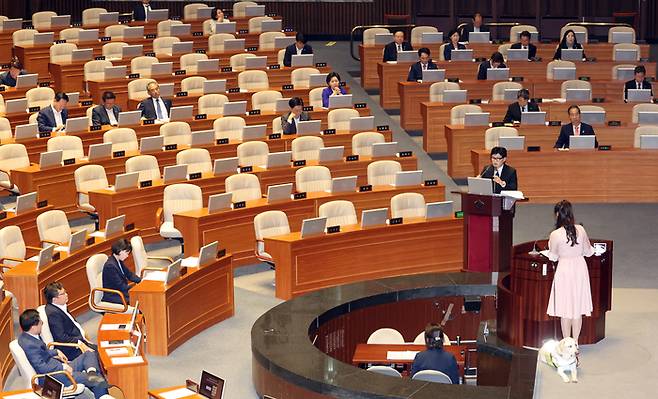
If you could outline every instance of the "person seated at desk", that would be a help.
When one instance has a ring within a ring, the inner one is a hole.
[[[519,36],[520,40],[518,43],[515,43],[509,48],[514,49],[528,49],[528,60],[532,60],[536,58],[537,47],[534,44],[530,43],[531,37],[531,33],[526,30],[521,32]]]
[[[562,49],[583,49],[582,45],[578,42],[574,31],[570,29],[565,32],[563,37],[560,43],[557,48],[553,58],[555,60],[561,60],[562,53]],[[584,60],[586,57],[583,50],[582,57]]]
[[[433,370],[441,372],[447,375],[451,380],[453,384],[460,384],[457,361],[453,355],[443,349],[443,332],[441,328],[438,324],[431,323],[426,326],[425,333],[425,341],[427,350],[417,353],[412,363],[411,376],[415,375],[417,372],[425,370]]]
[[[407,81],[418,81],[423,79],[423,70],[435,70],[439,67],[434,63],[432,61],[430,57],[430,49],[423,47],[418,50],[419,61],[412,65],[409,71]]]
[[[216,28],[217,24],[226,23],[230,21],[226,18],[225,18],[223,10],[219,7],[215,7],[211,15],[212,22],[210,26],[211,33],[213,34],[217,33],[217,29]]]
[[[460,33],[456,30],[451,30],[448,36],[450,41],[444,46],[444,58],[447,62],[451,60],[451,54],[452,50],[459,49],[459,50],[466,49],[465,45],[460,43]]]
[[[346,93],[345,89],[340,86],[340,75],[335,72],[330,72],[326,78],[327,87],[324,88],[322,92],[322,106],[327,109],[329,105],[329,97],[337,95],[345,95]]]
[[[508,123],[521,122],[522,112],[536,112],[540,111],[539,106],[535,103],[529,101],[530,97],[528,89],[520,89],[517,94],[517,102],[511,103],[508,107],[506,114],[503,120],[504,123]]]
[[[39,111],[37,118],[38,128],[39,132],[52,132],[64,129],[68,115],[67,106],[69,99],[66,93],[61,92],[57,92],[54,97],[52,105],[44,108]]]
[[[85,332],[81,324],[72,316],[67,307],[68,299],[68,294],[61,283],[56,281],[49,284],[44,288],[44,296],[46,301],[45,310],[51,334],[52,334],[54,342],[79,344],[80,348],[64,346],[58,348],[64,353],[68,359],[73,360],[85,352],[93,352],[98,349],[96,345],[88,341],[85,336]]]
[[[150,82],[147,86],[147,90],[149,97],[141,101],[137,109],[142,111],[142,118],[147,119],[155,119],[165,121],[169,119],[169,114],[172,104],[171,100],[161,98],[160,95],[159,86],[157,82]]]
[[[148,21],[148,13],[153,10],[150,5],[150,0],[142,0],[139,3],[134,5],[133,10],[133,19],[136,21]]]
[[[571,123],[561,126],[560,133],[558,138],[553,148],[569,148],[569,136],[590,135],[595,135],[594,129],[591,125],[581,122],[581,113],[580,108],[576,105],[572,105],[568,108],[568,112]],[[595,146],[598,147],[598,144],[595,138]]]
[[[516,170],[512,167],[506,164],[507,154],[506,148],[497,146],[492,148],[490,153],[491,165],[487,165],[477,177],[483,178],[492,179],[494,184],[494,193],[497,194],[504,190],[515,191],[518,187]]]
[[[23,75],[27,73],[23,70],[23,66],[18,57],[14,56],[11,61],[9,65],[9,69],[1,74],[0,75],[0,84],[11,87],[16,87],[16,80],[19,75]]]
[[[311,46],[307,44],[307,40],[302,33],[298,32],[295,37],[295,43],[288,46],[287,45],[284,55],[283,65],[287,67],[291,67],[292,57],[294,55],[313,54],[313,50]]]
[[[118,122],[119,114],[121,110],[119,106],[115,105],[116,95],[111,91],[105,91],[102,95],[102,100],[103,104],[94,107],[92,111],[92,125],[97,126],[108,125],[117,126]]]
[[[397,31],[394,35],[394,41],[388,44],[384,47],[383,60],[385,62],[393,61],[397,61],[397,53],[401,51],[412,51],[413,49],[410,43],[404,40],[405,35],[403,31]]]
[[[487,80],[487,69],[492,68],[507,68],[506,63],[505,65],[503,55],[497,51],[492,54],[490,59],[481,63],[479,66],[477,77],[477,80]]]
[[[111,289],[119,291],[123,294],[126,304],[130,304],[129,291],[129,282],[137,283],[141,282],[141,278],[133,273],[130,269],[127,268],[124,262],[130,255],[132,251],[132,247],[128,240],[124,239],[120,239],[113,243],[111,247],[112,254],[108,258],[103,267],[102,276],[103,287],[107,289]],[[110,303],[122,304],[121,298],[117,293],[104,292],[102,300]]]
[[[108,383],[100,374],[100,367],[96,352],[85,352],[70,362],[65,354],[56,349],[48,349],[46,345],[40,336],[43,324],[36,309],[27,309],[19,316],[19,321],[22,332],[18,338],[18,343],[25,353],[27,359],[37,374],[44,374],[59,371],[68,371],[76,382],[84,385],[92,391],[96,399],[108,394]],[[52,376],[66,386],[71,383],[64,374],[57,374]]]
[[[634,68],[634,79],[630,80],[625,83],[624,92],[624,101],[627,101],[629,89],[647,89],[651,90],[653,85],[645,79],[646,74],[646,70],[643,65],[639,65]],[[651,92],[651,97],[653,97],[653,92]]]
[[[473,16],[472,21],[465,26],[462,30],[461,35],[464,41],[469,41],[469,32],[488,32],[489,30],[487,26],[483,24],[483,19],[482,15],[478,12]]]
[[[306,112],[302,110],[304,105],[303,100],[299,97],[292,97],[289,102],[290,111],[287,113],[281,116],[281,122],[283,134],[297,134],[297,126],[300,121],[307,121],[311,120],[310,115]]]

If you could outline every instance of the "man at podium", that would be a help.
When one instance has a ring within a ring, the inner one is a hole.
[[[489,178],[493,180],[494,184],[494,193],[499,195],[502,190],[513,191],[517,190],[517,174],[514,168],[506,164],[507,152],[506,148],[497,146],[492,148],[490,154],[491,164],[486,166],[482,171],[478,177],[483,178]]]

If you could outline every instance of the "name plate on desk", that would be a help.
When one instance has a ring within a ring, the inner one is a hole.
[[[154,39],[158,36],[156,34],[150,33],[151,34],[146,34],[145,37],[147,39]]]
[[[174,74],[175,76],[186,75],[186,70],[178,70],[174,71]]]
[[[145,54],[145,56],[154,57],[156,56],[155,52],[145,52],[144,56]]]
[[[436,179],[433,179],[429,180],[425,180],[424,182],[424,186],[428,187],[431,186],[437,186],[438,184],[438,180]]]
[[[167,144],[169,145],[165,145],[165,151],[174,150],[178,149],[177,148],[177,144]]]
[[[524,77],[520,76],[513,76],[511,79],[512,82],[522,82],[524,81]]]
[[[349,162],[354,161],[358,161],[359,159],[359,155],[349,155],[346,157],[346,161]]]
[[[239,172],[240,173],[245,173],[252,172],[253,170],[253,166],[243,166],[245,167],[240,167]]]
[[[132,73],[128,75],[129,79],[136,79],[140,77],[140,74],[138,73]]]
[[[305,199],[307,197],[307,193],[305,192],[301,192],[293,194],[293,198],[294,200]]]
[[[323,136],[324,135],[332,135],[336,134],[336,129],[326,129],[322,131]]]
[[[216,144],[221,145],[227,144],[229,143],[229,139],[227,138],[221,138],[216,140]]]
[[[39,138],[47,138],[51,137],[51,132],[40,132],[39,134]]]
[[[412,151],[402,151],[398,153],[398,157],[402,158],[403,157],[411,157],[413,155]]]
[[[95,239],[94,237],[90,237],[85,241],[87,242],[85,242],[87,246],[93,245],[95,243]]]
[[[217,258],[224,258],[222,257],[226,256],[226,249],[220,249],[217,253]]]
[[[43,82],[39,83],[39,87],[50,87],[51,82],[49,81],[45,82]]]
[[[601,103],[605,102],[605,98],[599,97],[594,97],[596,98],[592,98],[592,102],[595,103]]]
[[[379,132],[384,131],[388,131],[389,129],[389,125],[378,125],[377,127],[377,131]]]
[[[502,127],[506,124],[505,123],[500,121],[496,121],[491,123],[492,127]]]
[[[40,106],[33,106],[35,107],[30,107],[28,108],[28,112],[32,113],[40,111]]]
[[[135,228],[135,224],[133,223],[129,223],[131,224],[127,224],[124,228],[124,231],[130,231],[134,229]]]
[[[195,115],[194,119],[197,120],[206,120],[207,118],[207,114],[198,114],[196,115]]]
[[[469,104],[480,104],[482,103],[482,99],[470,99],[469,102]]]
[[[152,180],[145,180],[140,182],[140,188],[142,188],[151,187],[153,183],[152,184]]]
[[[359,187],[359,192],[368,192],[372,191],[372,185],[364,185]]]
[[[354,106],[355,109],[361,109],[366,108],[367,104],[365,103],[355,103]]]
[[[540,146],[527,146],[527,151],[530,152],[540,152],[541,148]]]
[[[447,81],[453,83],[459,83],[459,78],[447,78]]]
[[[102,127],[101,125],[93,125],[95,126],[90,126],[90,131],[99,131],[103,128]]]
[[[234,209],[238,209],[245,208],[246,206],[246,202],[244,201],[240,201],[232,204],[232,208]]]
[[[308,112],[312,112],[313,110],[313,106],[303,106],[303,111]]]
[[[7,217],[7,213],[6,211],[2,211],[1,213],[0,211],[0,220],[5,219]]]
[[[397,217],[399,218],[391,218],[388,220],[388,224],[391,225],[395,225],[402,224],[403,222],[403,218],[401,217]]]
[[[295,30],[292,28],[288,27],[283,29],[285,33],[286,32],[292,32]]]
[[[204,49],[195,49],[195,53],[202,54],[206,54],[206,50]]]
[[[607,123],[609,127],[617,127],[621,126],[621,121],[617,120],[611,120]]]
[[[186,97],[188,96],[188,92],[186,91],[176,92],[176,97]]]
[[[326,67],[327,65],[327,63],[325,62],[319,62],[315,63],[315,65],[318,69],[319,68]]]
[[[103,42],[107,42],[111,41],[111,37],[105,36],[101,37],[100,36],[100,41]]]
[[[612,149],[611,145],[599,145],[598,148],[599,151],[610,151]]]
[[[94,57],[94,60],[104,60],[106,59],[105,56],[98,56]]]
[[[89,106],[93,105],[93,100],[83,100],[82,102],[81,100],[81,105],[84,106]]]
[[[114,158],[124,157],[125,155],[125,150],[120,150],[122,151],[116,151],[112,154]]]
[[[582,81],[590,81],[590,77],[588,76],[580,76],[578,79]]]
[[[268,69],[272,70],[276,70],[280,69],[280,64],[273,64],[268,66]]]
[[[327,227],[327,233],[329,234],[336,233],[340,232],[340,225],[335,225],[337,226],[333,226]]]
[[[294,167],[305,166],[306,164],[306,160],[297,160],[292,162]]]
[[[153,125],[155,124],[155,120],[153,119],[146,119],[142,121],[142,124],[145,125]]]
[[[544,102],[543,101],[543,99],[541,98],[533,98],[532,97],[531,102],[540,103]]]
[[[258,47],[256,46],[250,46],[245,49],[249,52],[252,51],[257,51],[258,49]]]
[[[201,179],[200,178],[202,177],[202,173],[200,172],[195,172],[197,173],[193,173],[189,174],[189,180]]]
[[[548,125],[551,126],[561,126],[561,121],[557,120],[552,120],[550,121],[549,121]]]
[[[66,43],[66,40],[64,39],[58,39],[60,40],[55,40],[55,42],[53,43],[57,44]]]
[[[48,204],[48,200],[43,200],[38,202],[37,203],[37,208],[42,208],[47,206]]]
[[[242,29],[238,30],[238,33],[241,34],[247,34],[248,32],[248,30],[246,29]]]
[[[230,67],[223,67],[221,68],[221,72],[232,72],[232,67],[228,66]],[[239,89],[238,90],[239,92]]]
[[[55,252],[52,257],[52,261],[54,262],[60,260],[61,256],[61,253],[59,252]]]
[[[195,37],[198,37],[203,36],[203,32],[201,31],[196,31],[191,34]]]
[[[71,158],[69,159],[65,159],[63,160],[63,164],[64,166],[69,165],[75,164],[75,158]]]
[[[248,111],[248,115],[259,115],[261,114],[261,110],[259,109],[253,109]]]
[[[230,88],[228,89],[228,93],[238,93],[240,92],[240,88],[239,87],[237,88]]]
[[[294,85],[290,84],[286,84],[282,86],[282,90],[292,90],[294,89]]]
[[[279,133],[275,133],[271,134],[267,137],[271,140],[279,139],[281,138],[281,134]]]

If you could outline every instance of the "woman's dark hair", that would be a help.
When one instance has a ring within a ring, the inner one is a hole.
[[[336,77],[340,83],[341,79],[340,76],[338,73],[334,72],[331,72],[327,75],[326,80],[327,85],[329,85],[329,83],[333,77]]]
[[[38,324],[40,320],[39,314],[37,310],[33,309],[27,309],[20,315],[19,319],[19,323],[21,328],[24,332],[29,330],[33,326]]]
[[[222,7],[215,7],[212,12],[211,17],[213,20],[217,20],[217,11],[220,10],[223,12],[224,11],[220,8]]]
[[[451,29],[448,34],[448,38],[449,42],[451,42],[451,38],[453,34],[457,33],[459,36],[459,38],[461,38],[461,34],[458,30],[454,29]]]
[[[496,51],[491,56],[491,62],[495,62],[500,64],[504,63],[504,59],[502,54],[500,52]]]
[[[304,106],[303,100],[299,97],[292,97],[289,101],[288,103],[290,108],[292,109],[293,108],[296,106]]]
[[[132,247],[129,241],[125,239],[120,239],[118,240],[112,244],[111,249],[113,254],[115,255],[119,255],[121,251],[125,250],[129,252],[132,252]]]
[[[570,29],[566,31],[565,32],[562,39],[561,38],[560,47],[563,48],[566,46],[566,38],[567,36],[570,32],[573,33],[574,37],[574,48],[578,44],[577,37],[575,33],[572,29]]]
[[[570,202],[566,200],[562,200],[556,204],[554,208],[554,212],[557,216],[556,221],[556,228],[564,227],[566,231],[567,235],[567,243],[571,242],[571,246],[577,245],[577,237],[574,218],[572,206]]]
[[[443,337],[444,333],[439,325],[434,323],[431,323],[426,326],[425,331],[425,342],[428,349],[442,349],[443,343]]]
[[[23,65],[19,59],[18,57],[14,56],[14,58],[13,56],[9,65],[10,68],[14,68],[19,70],[23,70]]]

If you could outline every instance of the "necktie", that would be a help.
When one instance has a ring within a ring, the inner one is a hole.
[[[640,84],[641,83],[636,81],[636,87],[637,89],[641,89]]]
[[[427,70],[427,64],[422,64],[422,68],[423,70]]]
[[[161,102],[159,98],[154,100],[156,105],[156,115],[157,119],[163,119],[161,106],[160,103]]]
[[[402,51],[401,45],[399,43],[397,46],[397,50],[398,52]]]
[[[574,134],[575,136],[579,136],[580,134],[580,126],[576,126],[575,128],[575,132]]]
[[[499,169],[495,169],[494,177],[495,175],[495,177],[499,177],[500,176],[498,170]]]
[[[291,122],[292,130],[293,133],[296,133],[296,123],[294,117]]]
[[[523,106],[522,108],[522,112],[527,112],[527,106]]]
[[[148,21],[149,17],[150,7],[150,5],[145,5],[145,21]]]

